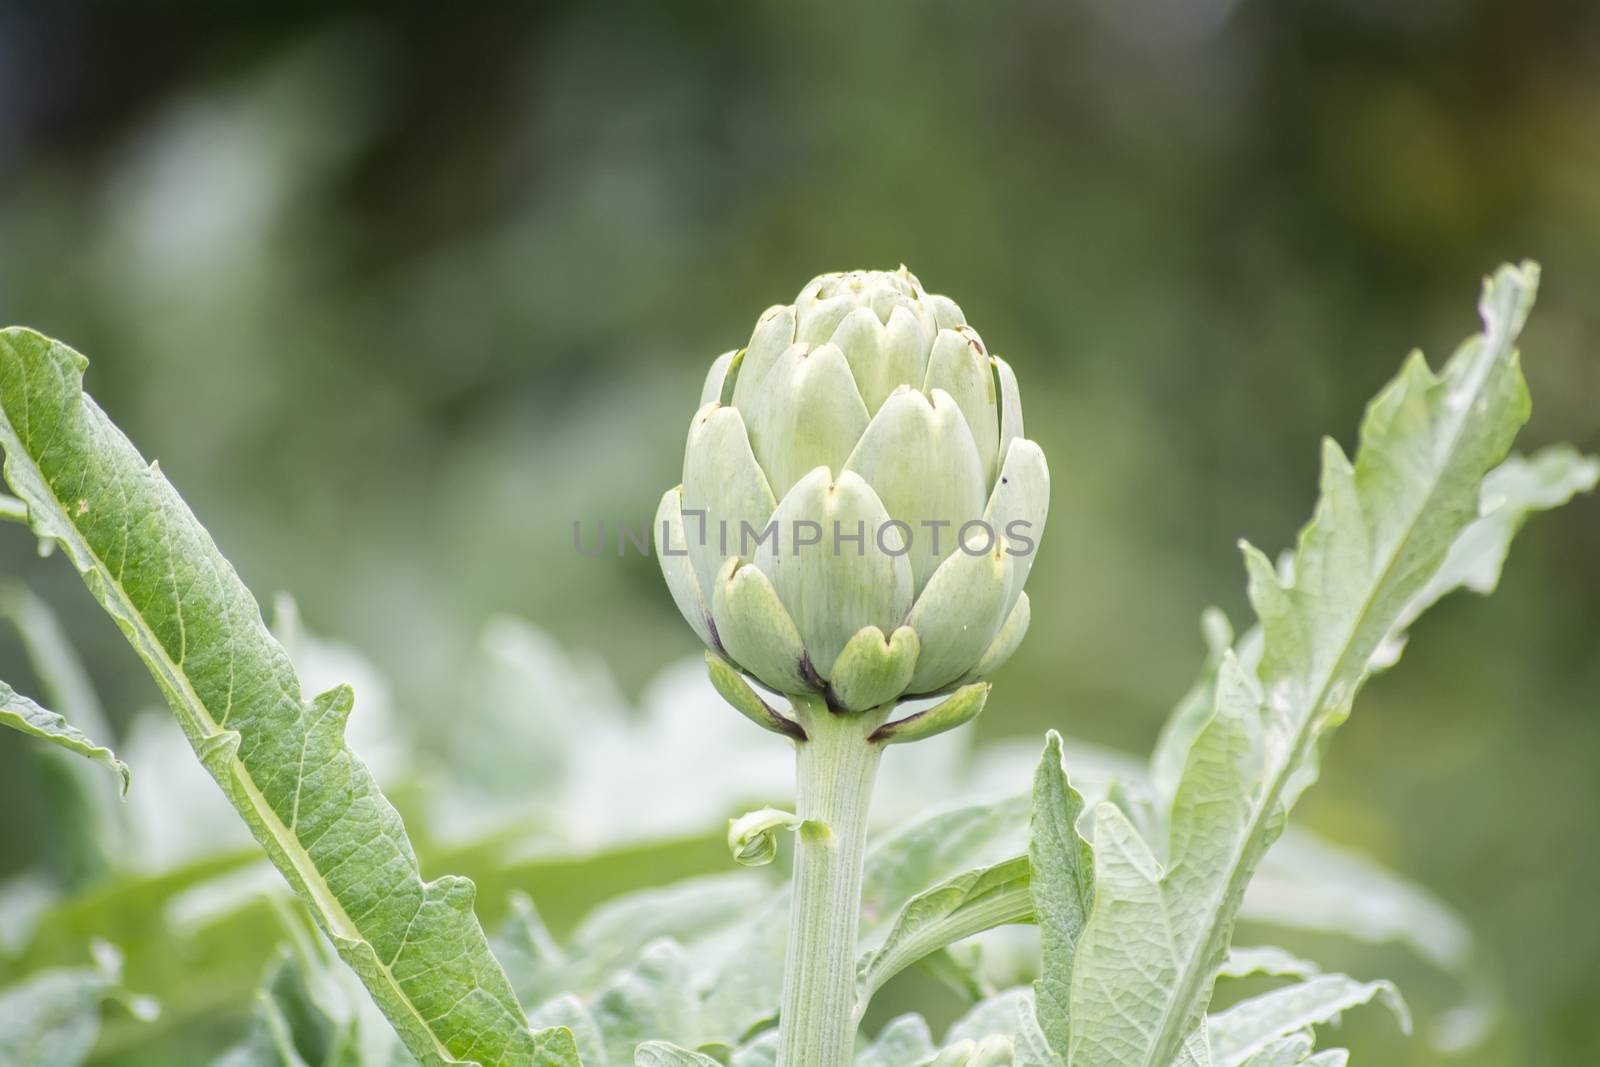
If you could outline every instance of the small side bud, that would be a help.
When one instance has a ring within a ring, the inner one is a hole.
[[[728,845],[736,863],[751,867],[767,865],[775,859],[777,850],[776,833],[780,830],[794,831],[799,829],[803,821],[796,814],[773,808],[765,808],[750,812],[738,818],[729,820]]]

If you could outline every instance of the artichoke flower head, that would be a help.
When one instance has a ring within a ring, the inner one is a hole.
[[[1009,657],[1027,629],[1030,608],[1024,586],[1043,533],[1050,481],[1043,451],[1025,437],[1016,377],[1005,361],[989,353],[954,301],[928,292],[904,266],[898,270],[826,274],[812,280],[793,302],[763,312],[746,347],[714,361],[689,430],[681,485],[664,494],[655,521],[656,550],[674,601],[715,656],[781,694],[823,697],[835,711],[865,711],[905,698],[942,693],[977,681]]]

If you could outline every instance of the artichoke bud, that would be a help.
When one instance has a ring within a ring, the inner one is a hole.
[[[1025,437],[1016,377],[1005,361],[992,354],[952,300],[926,292],[904,266],[897,271],[833,273],[813,279],[793,302],[763,312],[746,346],[714,361],[689,428],[681,485],[664,495],[656,519],[657,552],[676,605],[714,653],[774,691],[810,699],[820,695],[835,711],[857,712],[972,685],[1006,661],[1026,632],[1030,612],[1024,585],[1041,541],[1048,505],[1050,475],[1041,449]]]

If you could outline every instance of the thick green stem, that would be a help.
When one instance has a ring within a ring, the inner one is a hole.
[[[857,939],[868,812],[881,746],[866,739],[884,719],[887,711],[836,715],[819,701],[795,698],[795,712],[809,739],[797,745],[797,815],[804,821],[798,834],[793,876],[793,903],[779,1031],[778,1067],[849,1067],[854,1053]]]

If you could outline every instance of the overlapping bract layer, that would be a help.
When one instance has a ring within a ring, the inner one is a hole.
[[[821,275],[803,289],[793,305],[771,307],[760,317],[748,346],[714,361],[689,432],[682,484],[664,494],[655,522],[656,550],[676,604],[707,645],[768,686],[789,694],[822,692],[836,709],[863,710],[905,695],[936,693],[975,680],[1001,664],[1021,641],[1030,617],[1024,586],[1043,531],[1049,496],[1048,468],[1039,446],[1024,438],[1016,378],[1004,360],[990,354],[952,300],[926,292],[904,267],[897,271]]]

